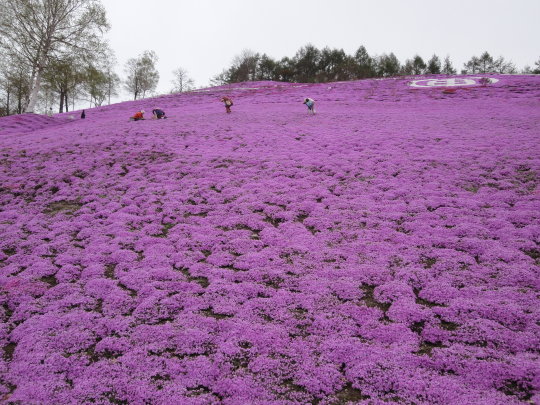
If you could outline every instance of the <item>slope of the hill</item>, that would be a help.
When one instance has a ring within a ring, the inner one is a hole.
[[[11,130],[0,137],[0,346],[0,402],[11,404],[377,404],[523,404],[539,402],[540,310],[538,306],[540,251],[540,79],[528,76],[498,76],[498,82],[483,86],[457,86],[455,93],[445,94],[442,87],[413,88],[409,80],[378,80],[312,85],[250,83],[87,110],[87,119],[33,130]],[[148,112],[159,105],[171,118],[128,123],[128,117],[141,107]],[[301,100],[308,95],[317,101],[315,116],[308,116]],[[234,99],[233,113],[228,116],[218,98],[226,94]]]
[[[34,114],[24,114],[20,115],[16,115],[0,118],[0,136],[8,134],[19,134],[29,132],[66,123],[70,118],[67,117],[63,119]]]

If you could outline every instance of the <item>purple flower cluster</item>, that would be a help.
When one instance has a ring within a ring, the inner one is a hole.
[[[540,79],[526,76],[501,76],[498,83],[444,94],[440,89],[410,88],[406,79],[307,85],[258,82],[120,104],[87,110],[87,120],[25,116],[0,119],[0,402],[8,404],[261,404],[523,404],[540,402],[540,275]],[[129,115],[141,108],[151,109],[155,102],[167,111],[169,120],[128,122]],[[308,116],[301,101],[307,96],[317,99],[317,116]],[[227,94],[236,102],[234,112],[225,115],[219,100]]]

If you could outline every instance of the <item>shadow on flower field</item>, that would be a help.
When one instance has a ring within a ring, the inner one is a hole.
[[[444,93],[442,88],[411,88],[408,78],[308,85],[267,82],[249,83],[89,109],[85,120],[70,120],[59,114],[51,126],[38,116],[0,118],[0,346],[0,402],[8,404],[383,404],[523,404],[539,402],[540,313],[538,308],[540,251],[540,79],[532,76],[501,76],[496,84]],[[158,105],[167,112],[168,120],[126,121],[135,110]],[[308,96],[317,100],[317,115],[309,117],[301,101]],[[232,114],[225,114],[219,100],[225,93],[235,100]]]

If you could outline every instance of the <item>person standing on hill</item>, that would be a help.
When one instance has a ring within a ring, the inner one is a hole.
[[[231,113],[231,107],[233,106],[233,102],[232,101],[229,97],[225,96],[223,98],[222,96],[221,102],[225,102],[224,103],[226,109],[226,113]]]
[[[309,98],[305,98],[303,104],[305,104],[306,105],[308,109],[308,113],[315,114],[315,102],[313,99]]]
[[[85,119],[86,117],[85,110],[83,110],[81,114],[81,119]]]

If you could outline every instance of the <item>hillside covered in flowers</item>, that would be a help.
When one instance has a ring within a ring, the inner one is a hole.
[[[532,76],[499,76],[497,83],[459,87],[411,87],[408,78],[307,85],[262,82],[233,85],[86,110],[86,120],[66,114],[49,117],[26,115],[0,118],[0,404],[228,404],[280,405],[301,404],[450,404],[503,405],[540,403],[540,186],[540,78]],[[127,121],[140,108],[148,112],[157,106],[167,111],[168,120]],[[317,114],[311,117],[302,102],[306,96],[315,99]],[[235,101],[228,115],[219,99],[226,94]]]

